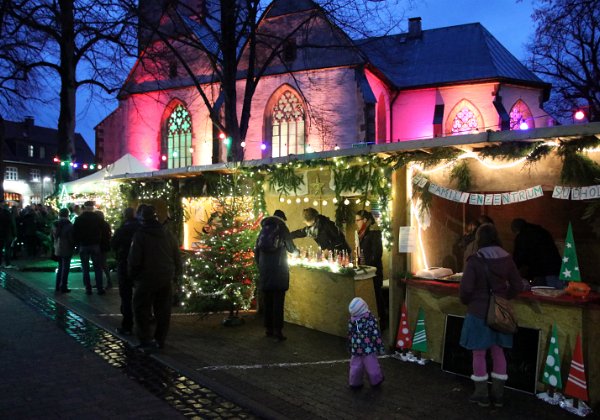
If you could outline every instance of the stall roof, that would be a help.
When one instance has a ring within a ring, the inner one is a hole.
[[[441,147],[457,147],[463,149],[471,149],[487,145],[518,141],[523,142],[531,142],[547,140],[569,140],[586,136],[595,136],[600,139],[600,122],[583,124],[548,127],[525,130],[500,131],[496,132],[490,131],[476,134],[460,135],[382,144],[366,144],[362,147],[358,147],[299,155],[291,155],[283,157],[244,161],[240,166],[245,167],[253,167],[265,165],[283,164],[292,161],[302,161],[316,159],[325,159],[373,154],[385,154],[390,155],[417,150],[424,150]],[[136,179],[159,178],[186,178],[196,176],[206,172],[229,172],[233,170],[233,163],[220,163],[218,164],[194,166],[120,175],[110,176],[104,179]]]

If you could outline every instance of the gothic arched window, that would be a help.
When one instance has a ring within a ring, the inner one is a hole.
[[[271,111],[271,126],[272,132],[271,137],[272,153],[272,157],[286,156],[292,154],[305,154],[305,114],[303,105],[298,96],[290,90],[285,90],[274,105]]]
[[[530,110],[528,106],[520,99],[512,106],[510,113],[510,130],[527,129],[534,128],[534,121]]]
[[[453,135],[458,134],[466,134],[477,133],[484,128],[482,116],[477,109],[470,101],[463,99],[453,109],[450,113],[447,122],[447,132]]]
[[[167,140],[166,144],[167,148],[166,152],[167,160],[167,168],[178,168],[192,165],[192,128],[191,117],[189,113],[183,105],[177,105],[167,120]]]

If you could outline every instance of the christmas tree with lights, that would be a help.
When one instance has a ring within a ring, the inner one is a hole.
[[[258,274],[254,259],[254,248],[261,218],[253,215],[254,200],[251,194],[251,185],[242,182],[243,176],[237,174],[219,175],[216,185],[214,206],[216,210],[210,221],[210,228],[198,233],[199,249],[188,256],[185,264],[182,285],[182,305],[187,311],[203,313],[214,311],[229,310],[229,318],[223,322],[228,325],[234,324],[239,310],[246,310],[250,308],[254,300],[255,287]]]

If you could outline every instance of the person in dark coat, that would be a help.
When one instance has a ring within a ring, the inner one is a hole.
[[[261,222],[261,232],[255,248],[255,258],[259,271],[259,287],[261,291],[264,305],[264,324],[267,336],[273,337],[280,342],[287,338],[282,334],[284,313],[285,294],[289,287],[289,270],[287,256],[287,252],[297,252],[290,233],[285,223],[286,217],[282,210],[277,210],[273,216],[264,218]],[[278,229],[279,245],[275,251],[261,249],[259,245],[261,234],[266,229]]]
[[[75,242],[79,247],[80,256],[82,268],[83,280],[87,295],[92,295],[92,288],[90,278],[90,258],[94,268],[94,273],[95,283],[98,295],[104,295],[102,261],[101,246],[103,226],[102,219],[94,210],[94,201],[88,201],[84,203],[84,211],[75,220],[73,224],[73,231]]]
[[[461,333],[460,346],[472,351],[473,361],[473,373],[471,377],[475,385],[475,391],[469,400],[482,406],[489,406],[490,402],[487,382],[488,378],[486,359],[486,352],[490,351],[493,363],[492,374],[492,399],[495,406],[502,406],[504,384],[507,379],[507,366],[504,348],[512,348],[514,335],[497,332],[486,326],[486,317],[488,309],[490,296],[489,290],[492,289],[495,295],[509,299],[513,298],[523,290],[523,282],[516,266],[509,253],[502,248],[495,226],[491,224],[483,224],[477,229],[476,240],[478,247],[478,252],[470,256],[465,267],[459,290],[461,302],[467,306],[467,312]]]
[[[172,284],[182,271],[180,251],[175,236],[163,227],[157,218],[154,206],[146,206],[141,213],[142,219],[141,225],[133,237],[128,256],[128,273],[134,284],[133,309],[137,336],[140,342],[138,348],[147,353],[164,347],[170,323],[172,300]],[[155,318],[155,328],[152,332],[152,314]]]
[[[109,223],[106,221],[104,213],[101,211],[97,211],[97,214],[101,217],[102,221],[102,234],[100,246],[101,254],[102,270],[106,278],[106,289],[112,289],[112,281],[110,271],[108,264],[108,254],[111,248],[110,243],[112,236],[112,229]]]
[[[74,252],[73,226],[69,218],[69,211],[66,207],[59,210],[59,218],[54,224],[52,230],[52,235],[54,242],[54,253],[58,260],[58,268],[56,274],[56,282],[55,291],[63,293],[68,293],[72,291],[68,288],[68,276],[69,276],[71,260]]]
[[[16,221],[11,211],[3,200],[0,200],[0,263],[6,268],[15,268],[11,265],[12,249],[12,242],[16,234]]]
[[[123,213],[124,219],[122,225],[116,229],[115,233],[111,240],[111,247],[114,251],[117,264],[117,275],[119,287],[119,293],[121,301],[120,309],[123,317],[122,318],[121,327],[116,328],[118,333],[127,335],[131,335],[133,330],[133,310],[132,306],[133,292],[133,283],[128,274],[128,266],[127,262],[130,246],[134,235],[140,226],[140,222],[136,219],[134,209],[129,207]]]
[[[341,252],[344,251],[350,254],[351,250],[343,234],[335,224],[327,217],[319,214],[317,210],[313,208],[307,208],[303,210],[303,217],[306,227],[291,232],[292,239],[308,237],[313,238],[321,249]]]
[[[549,286],[560,289],[564,288],[564,283],[559,279],[559,275],[562,262],[560,254],[550,233],[540,225],[532,224],[521,218],[517,218],[512,221],[511,226],[512,231],[516,234],[514,242],[513,258],[523,277],[531,281],[534,286]]]
[[[382,290],[383,280],[383,269],[382,256],[383,252],[382,239],[382,234],[371,212],[364,210],[360,210],[356,212],[355,219],[359,241],[358,247],[360,252],[359,257],[359,264],[371,266],[376,268],[376,273],[373,279],[379,321],[381,329],[385,330],[387,326],[387,311]]]

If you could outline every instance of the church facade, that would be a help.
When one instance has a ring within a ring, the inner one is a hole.
[[[244,160],[262,159],[349,148],[367,143],[390,143],[491,131],[528,129],[553,125],[553,120],[542,108],[551,88],[526,68],[483,27],[475,23],[422,31],[420,18],[411,18],[407,32],[383,37],[353,40],[328,20],[315,3],[305,0],[273,1],[261,19],[260,26],[264,33],[282,33],[286,40],[286,47],[280,57],[272,62],[261,78],[252,97],[251,115],[244,146]],[[227,160],[226,145],[211,120],[209,111],[192,80],[175,64],[161,72],[142,51],[119,96],[119,107],[96,127],[96,149],[102,164],[111,163],[128,152],[149,166],[160,169],[207,165]],[[188,52],[188,66],[193,69],[209,100],[215,107],[222,98],[202,55]],[[311,20],[310,29],[297,36],[284,32],[309,16]],[[241,111],[245,84],[240,76],[237,88],[239,107]]]

